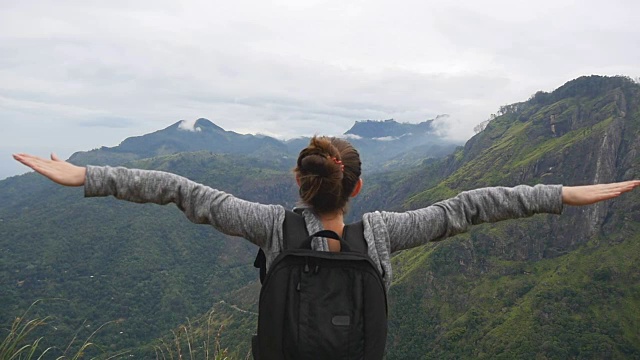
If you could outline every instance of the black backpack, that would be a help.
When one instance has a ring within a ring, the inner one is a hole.
[[[309,236],[302,216],[287,210],[283,227],[284,247],[266,274],[266,259],[260,249],[254,265],[260,268],[262,285],[259,304],[258,335],[253,337],[252,348],[254,360],[302,360],[313,359],[350,360],[359,359],[374,360],[383,358],[387,333],[387,299],[381,274],[368,256],[362,221],[345,226],[343,240],[334,231],[324,230]],[[311,240],[315,237],[332,238],[341,241],[341,252],[315,251],[311,249]]]

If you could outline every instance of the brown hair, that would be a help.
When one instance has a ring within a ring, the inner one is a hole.
[[[300,152],[294,172],[300,183],[300,196],[303,203],[311,207],[318,213],[323,214],[345,209],[348,201],[361,175],[361,161],[357,151],[347,140],[331,137],[320,137],[314,136],[307,147]]]

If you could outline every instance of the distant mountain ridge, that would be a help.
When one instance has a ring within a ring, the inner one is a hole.
[[[380,171],[384,171],[401,168],[410,165],[418,165],[424,161],[430,159],[441,158],[453,152],[460,144],[443,138],[434,126],[434,119],[415,124],[409,123],[399,123],[392,119],[380,121],[374,120],[357,121],[345,134],[349,141],[359,150],[366,169],[376,169]],[[448,115],[439,115],[436,119],[448,118]]]
[[[399,123],[392,119],[382,121],[374,120],[356,121],[352,128],[346,131],[344,135],[353,135],[364,138],[373,139],[389,139],[396,138],[404,136],[432,134],[435,130],[432,125],[434,120],[429,120],[417,124],[405,123]]]
[[[249,155],[261,158],[275,155],[287,154],[287,148],[282,142],[272,137],[255,135],[245,135],[225,130],[206,119],[200,118],[192,124],[182,120],[164,129],[140,136],[129,137],[116,147],[104,147],[86,152],[77,152],[70,157],[70,161],[82,164],[99,164],[118,165],[134,160],[184,152],[203,151],[209,151],[213,153]]]
[[[213,153],[246,155],[262,159],[297,156],[299,151],[308,144],[309,138],[305,137],[284,141],[266,135],[241,134],[225,130],[207,119],[201,118],[192,123],[182,120],[166,128],[145,135],[129,137],[116,147],[103,147],[90,151],[74,153],[70,158],[71,162],[78,164],[111,165],[120,165],[136,160],[183,152],[202,151],[209,151]],[[438,158],[452,152],[459,143],[447,140],[433,131],[430,120],[417,124],[399,123],[392,119],[383,121],[370,121],[357,122],[345,134],[366,160],[365,165],[371,169],[380,168],[389,163],[393,166],[411,164],[423,158]],[[418,156],[402,156],[406,153],[416,153],[419,148]]]
[[[256,155],[271,151],[282,152],[286,151],[286,147],[278,140],[268,136],[244,135],[231,131],[227,131],[206,119],[200,118],[191,126],[184,119],[164,129],[153,133],[140,136],[127,138],[118,146],[112,149],[123,152],[137,153],[145,157],[149,157],[173,153],[205,150],[217,153],[234,153],[244,155]]]

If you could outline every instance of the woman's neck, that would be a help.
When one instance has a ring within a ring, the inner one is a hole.
[[[332,214],[323,214],[319,215],[321,221],[324,229],[333,231],[341,237],[343,236],[344,224],[344,215],[342,211]],[[331,239],[327,239],[328,241],[329,250],[332,252],[340,252],[340,242],[336,240]]]

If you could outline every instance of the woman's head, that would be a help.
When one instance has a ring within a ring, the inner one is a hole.
[[[346,140],[330,137],[313,137],[307,147],[300,152],[297,162],[297,166],[294,170],[300,186],[300,194],[302,202],[311,207],[318,213],[331,213],[344,209],[350,197],[358,185],[361,173],[361,162],[357,150]]]

